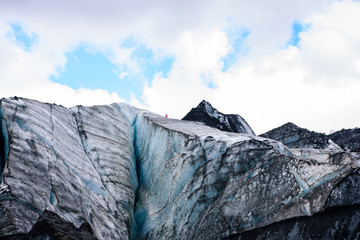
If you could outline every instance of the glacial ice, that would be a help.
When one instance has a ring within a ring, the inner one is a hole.
[[[311,215],[322,210],[334,187],[345,177],[354,173],[358,167],[354,162],[359,157],[336,148],[319,150],[301,149],[289,149],[280,142],[255,136],[221,131],[196,122],[184,121],[167,118],[123,104],[90,107],[78,106],[68,109],[60,106],[20,98],[18,99],[1,99],[3,145],[10,151],[6,158],[2,150],[1,161],[8,159],[3,171],[0,189],[0,236],[28,232],[45,209],[53,211],[62,218],[78,227],[85,222],[89,224],[98,239],[213,239],[224,238],[293,217]]]
[[[5,167],[8,153],[9,149],[9,139],[7,130],[5,122],[2,117],[3,115],[1,107],[0,109],[0,150],[0,175]]]

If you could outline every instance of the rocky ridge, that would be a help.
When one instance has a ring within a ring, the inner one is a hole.
[[[301,148],[320,149],[324,149],[328,147],[330,139],[343,149],[347,151],[356,152],[360,152],[360,128],[350,129],[344,129],[335,132],[328,135],[325,134],[307,130],[307,129],[299,127],[292,123],[286,123],[286,124],[260,135],[259,136],[276,140],[281,142],[287,146],[291,148]]]
[[[192,108],[190,112],[186,116],[181,119],[184,120],[201,122],[208,126],[216,128],[223,131],[233,132],[252,135],[256,135],[248,124],[240,115],[234,114],[224,114],[220,112],[216,109],[207,101],[203,100],[196,108]]]

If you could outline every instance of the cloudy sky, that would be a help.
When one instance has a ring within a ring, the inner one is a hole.
[[[347,128],[360,127],[360,1],[300,0],[206,0],[157,1],[137,0],[133,1],[117,0],[67,0],[59,1],[37,0],[0,0],[0,97],[21,96],[71,107],[78,104],[90,105],[124,102],[174,118],[181,118],[204,98],[223,113],[237,113],[244,117],[258,135],[289,121],[315,131],[326,132]]]

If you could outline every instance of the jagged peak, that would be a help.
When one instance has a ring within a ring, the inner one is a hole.
[[[225,114],[220,112],[215,108],[206,100],[202,100],[197,107],[192,109],[182,120],[199,121],[204,123],[209,126],[217,128],[221,130],[226,131],[242,133],[253,135],[256,135],[248,124],[240,115],[236,114]]]
[[[205,100],[202,100],[197,107],[198,108],[202,109],[207,112],[207,113],[211,115],[212,114],[215,112],[218,112],[217,109],[214,108],[211,104],[211,103]]]
[[[205,100],[202,100],[198,105],[197,107],[199,108],[203,107],[208,106],[212,107],[211,103]]]

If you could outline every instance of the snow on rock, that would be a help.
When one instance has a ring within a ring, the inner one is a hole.
[[[28,233],[45,210],[53,212],[62,219],[73,224],[78,228],[84,224],[90,227],[95,238],[103,239],[221,239],[291,218],[302,216],[310,216],[322,210],[326,204],[333,206],[340,204],[339,195],[343,191],[350,191],[352,187],[358,187],[357,154],[344,152],[337,148],[316,151],[290,149],[277,141],[251,135],[219,130],[197,122],[170,119],[123,104],[87,107],[79,106],[69,109],[60,106],[19,98],[1,99],[0,105],[2,110],[1,155],[2,171],[0,190],[0,236]]]
[[[220,112],[216,109],[207,101],[203,100],[197,107],[192,109],[182,120],[196,121],[201,122],[209,126],[219,129],[223,131],[234,132],[252,135],[256,135],[246,121],[240,116],[235,114],[224,114]]]

